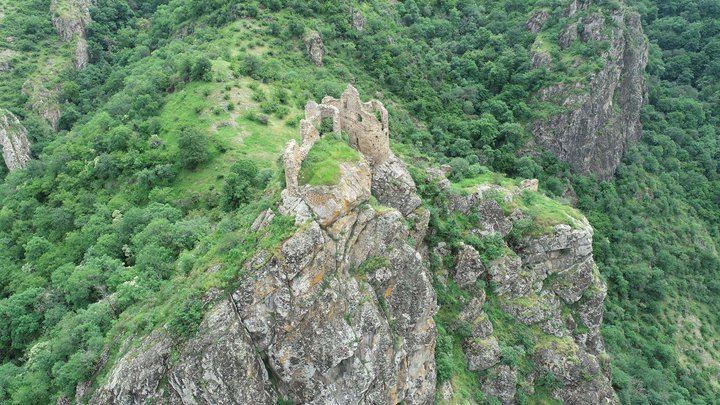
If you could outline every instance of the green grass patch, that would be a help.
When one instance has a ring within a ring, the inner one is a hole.
[[[496,172],[488,171],[486,172],[474,177],[468,178],[452,183],[452,190],[460,193],[467,192],[472,192],[474,187],[484,184],[497,184],[509,188],[513,188],[517,186],[517,181],[506,177],[502,174]]]
[[[317,141],[302,164],[299,179],[301,185],[326,186],[336,185],[339,181],[341,172],[340,164],[344,162],[350,162],[362,160],[361,154],[349,146],[345,140],[330,135],[326,135]]]
[[[541,193],[527,191],[512,201],[513,208],[518,208],[532,220],[522,231],[523,236],[537,236],[552,233],[554,226],[561,224],[566,224],[575,229],[579,228],[584,221],[583,216],[577,209],[561,203]]]

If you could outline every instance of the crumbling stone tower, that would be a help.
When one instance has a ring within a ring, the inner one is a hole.
[[[389,139],[388,112],[380,101],[374,100],[363,103],[357,89],[349,84],[339,100],[327,95],[320,104],[310,100],[305,106],[305,118],[300,122],[301,140],[300,146],[294,139],[290,141],[287,146],[283,157],[284,163],[287,189],[290,194],[297,196],[299,190],[298,177],[302,163],[316,141],[320,138],[319,128],[324,118],[332,121],[333,132],[339,136],[342,132],[347,134],[350,146],[362,153],[372,168],[384,164],[390,155]]]

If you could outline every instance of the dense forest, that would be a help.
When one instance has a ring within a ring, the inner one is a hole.
[[[291,217],[273,220],[269,233],[249,228],[260,212],[276,204],[285,182],[279,160],[286,142],[296,138],[305,102],[340,95],[348,83],[384,102],[390,114],[392,149],[408,163],[419,184],[416,166],[449,164],[453,183],[480,178],[539,178],[540,189],[554,201],[574,204],[594,227],[594,257],[608,288],[602,332],[612,364],[612,385],[622,404],[717,404],[720,393],[720,179],[718,130],[720,103],[720,0],[626,0],[626,6],[638,11],[650,46],[646,73],[647,103],[642,110],[643,137],[629,148],[611,181],[583,174],[533,142],[532,123],[557,112],[557,107],[537,98],[538,91],[556,83],[583,78],[601,69],[603,45],[580,43],[559,52],[583,62],[549,68],[532,64],[532,52],[538,35],[525,27],[529,17],[540,8],[551,12],[545,29],[558,31],[568,0],[450,0],[364,1],[98,0],[90,5],[86,34],[88,65],[78,70],[72,63],[74,43],[60,41],[50,16],[51,0],[0,0],[0,60],[9,66],[0,73],[0,109],[16,115],[27,130],[33,158],[24,170],[0,169],[0,404],[48,404],[75,395],[80,386],[104,376],[98,364],[117,360],[120,345],[164,325],[179,342],[193,335],[202,319],[208,291],[228,292],[246,269],[243,265],[257,249],[273,247],[296,231]],[[321,67],[307,57],[307,38],[322,37],[325,57]],[[441,235],[456,224],[435,213],[429,223]],[[468,370],[450,362],[438,370],[439,381]],[[624,7],[619,0],[594,1],[589,12]],[[456,292],[438,288],[438,303],[453,302]],[[435,203],[435,189],[419,188],[427,205]],[[520,403],[553,403],[549,398],[523,398]],[[483,398],[480,387],[469,383],[470,397]],[[362,15],[362,31],[353,25],[354,11]],[[453,346],[437,344],[438,359]],[[492,251],[492,240],[477,243]]]

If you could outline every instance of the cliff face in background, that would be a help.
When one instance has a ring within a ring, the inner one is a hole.
[[[30,144],[28,137],[27,131],[15,115],[8,111],[4,110],[0,110],[0,144],[2,148],[2,154],[6,167],[11,171],[24,168],[31,159]]]
[[[601,54],[602,69],[591,76],[588,82],[562,83],[542,89],[538,95],[539,100],[553,103],[562,108],[563,112],[536,122],[533,130],[537,143],[571,164],[582,173],[595,175],[601,179],[608,179],[612,177],[628,146],[638,141],[642,133],[639,110],[646,101],[644,73],[648,60],[648,44],[642,30],[639,14],[624,7],[603,13],[598,9],[592,9],[592,0],[580,1],[575,0],[568,7],[560,20],[562,24],[559,35],[547,35],[542,40],[556,42],[563,53],[577,42],[607,44],[607,48]],[[544,44],[534,49],[533,62],[536,66],[544,65],[552,70],[556,64],[550,52],[546,51],[548,44]],[[528,29],[542,34],[542,26],[547,18],[547,11],[540,11],[528,21]]]

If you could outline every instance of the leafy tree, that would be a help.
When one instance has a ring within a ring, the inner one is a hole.
[[[194,169],[209,159],[209,141],[207,135],[198,129],[196,128],[189,127],[181,130],[178,143],[179,149],[179,159],[182,166],[190,169]]]
[[[238,160],[231,168],[230,174],[227,177],[222,191],[223,201],[223,208],[228,211],[235,209],[241,204],[247,203],[252,199],[253,191],[260,183],[259,174],[257,167],[252,161],[246,160]]]

